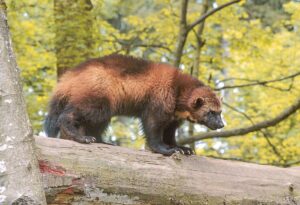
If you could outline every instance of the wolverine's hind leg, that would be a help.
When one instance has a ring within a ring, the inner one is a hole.
[[[111,117],[110,110],[110,105],[109,100],[103,97],[87,96],[79,102],[78,101],[76,107],[72,106],[74,105],[69,104],[61,115],[59,121],[60,129],[74,140],[81,143],[89,143],[96,142],[97,137],[98,138],[97,142],[101,142],[101,135],[107,126],[108,122],[109,122]],[[84,135],[79,131],[82,126],[84,129]]]

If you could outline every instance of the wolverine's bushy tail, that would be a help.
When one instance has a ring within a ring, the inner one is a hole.
[[[58,135],[59,131],[58,119],[64,108],[66,104],[66,100],[63,98],[59,98],[58,96],[54,96],[50,102],[49,106],[49,110],[48,114],[45,119],[44,124],[44,130],[47,136],[55,138]]]

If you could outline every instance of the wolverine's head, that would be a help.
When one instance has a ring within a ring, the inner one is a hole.
[[[190,109],[190,113],[191,115],[189,120],[205,125],[209,128],[214,130],[219,129],[224,127],[224,124],[221,117],[221,102],[220,98],[208,87],[204,86],[203,87],[197,88],[193,90],[189,99],[188,102]]]
[[[180,118],[184,118],[192,122],[202,124],[213,130],[219,129],[224,127],[224,124],[221,117],[221,101],[219,97],[208,87],[206,86],[202,86],[204,87],[200,87],[193,90],[188,99],[187,102],[188,111],[182,112],[176,112],[178,116],[178,113]]]

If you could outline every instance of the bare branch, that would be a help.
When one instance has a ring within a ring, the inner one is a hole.
[[[187,31],[188,31],[192,30],[195,26],[204,21],[204,20],[218,11],[222,10],[222,9],[227,7],[233,4],[240,2],[242,0],[236,0],[229,2],[222,5],[214,9],[213,9],[205,14],[203,15],[192,23],[187,27]]]
[[[280,153],[277,149],[273,144],[269,138],[271,135],[270,133],[264,130],[258,130],[257,133],[261,133],[266,140],[269,146],[270,146],[277,157],[282,160],[282,157]],[[236,112],[242,115],[248,120],[250,121],[253,126],[254,124],[254,123],[252,119],[245,113],[239,110],[232,106],[228,105],[228,104],[223,102],[224,105]]]
[[[174,63],[172,64],[176,67],[178,67],[180,63],[183,52],[183,50],[187,37],[188,34],[187,29],[187,16],[188,0],[182,0],[181,7],[180,24],[178,40],[178,43],[176,47]]]
[[[228,79],[225,81],[232,80],[241,80],[251,82],[251,83],[242,84],[240,85],[225,86],[218,88],[213,89],[217,91],[225,89],[230,89],[246,87],[259,85],[262,86],[266,86],[266,85],[271,83],[283,81],[288,79],[292,79],[298,76],[300,76],[300,71],[291,75],[276,79],[272,80],[268,80],[262,81],[256,80],[242,79],[235,78],[237,79]],[[288,90],[289,88],[288,89],[284,89],[284,90]],[[279,89],[281,88],[277,88],[275,89]],[[274,88],[273,86],[272,88]]]
[[[194,54],[193,66],[191,72],[191,73],[194,77],[198,78],[199,74],[200,62],[201,50],[204,45],[205,42],[202,37],[204,31],[205,21],[204,21],[200,24],[199,24],[197,32],[193,29],[193,31],[195,34],[197,41]],[[206,0],[202,2],[202,6],[201,13],[202,14],[206,13],[209,7],[209,3],[208,0]]]
[[[187,25],[187,19],[186,21],[187,17],[187,12],[188,4],[188,0],[182,0],[181,8],[180,23],[181,26],[186,27]]]
[[[260,130],[260,131],[263,135],[263,136],[266,140],[268,144],[271,148],[274,153],[278,158],[279,160],[283,160],[283,159],[282,155],[281,155],[279,150],[277,148],[271,141],[269,137],[272,135],[268,132],[263,130]],[[279,163],[280,162],[276,163],[279,164]]]
[[[212,15],[216,12],[222,9],[235,3],[237,3],[241,1],[242,0],[235,0],[231,2],[229,2],[214,9],[210,11],[205,14],[201,14],[202,16],[197,20],[188,26],[187,21],[187,16],[188,0],[182,0],[181,6],[180,25],[178,40],[178,41],[175,52],[175,56],[173,65],[177,68],[180,64],[182,55],[183,55],[183,49],[187,39],[187,37],[190,31],[197,25],[201,23],[207,18]]]
[[[79,199],[82,204],[116,204],[200,204],[204,201],[208,204],[223,204],[228,201],[237,204],[244,204],[245,200],[249,204],[274,204],[274,200],[279,204],[288,204],[287,196],[292,195],[295,202],[290,204],[299,204],[298,191],[300,184],[300,172],[294,168],[284,169],[272,166],[264,166],[240,162],[235,162],[206,158],[208,157],[192,156],[187,157],[178,155],[166,157],[147,151],[139,151],[117,146],[111,146],[99,143],[86,145],[69,140],[64,140],[52,138],[36,137],[35,139],[39,152],[38,156],[47,197],[49,204],[69,204],[76,203]],[[288,193],[288,187],[296,187],[294,192]],[[152,188],[155,182],[155,189]]]
[[[205,133],[202,133],[186,139],[183,139],[178,143],[183,144],[188,144],[195,141],[200,140],[218,137],[222,138],[226,138],[235,136],[239,136],[247,134],[253,132],[261,130],[261,129],[270,127],[275,125],[279,123],[287,118],[298,110],[300,109],[300,98],[298,98],[295,103],[290,106],[290,107],[286,109],[277,116],[272,119],[266,120],[253,125],[247,127],[229,130],[221,131],[220,132],[216,131],[209,132]]]
[[[224,102],[223,101],[223,105],[224,105],[234,111],[242,115],[248,120],[252,123],[250,124],[254,124],[253,120],[245,113],[232,106],[231,106],[228,104]]]
[[[290,167],[294,165],[300,164],[300,160],[296,160],[298,161],[294,161],[284,164],[283,167]]]

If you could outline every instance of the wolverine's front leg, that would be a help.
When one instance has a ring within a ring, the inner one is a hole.
[[[168,124],[164,130],[163,135],[163,139],[164,143],[165,143],[171,147],[176,147],[182,149],[185,155],[189,155],[194,154],[194,152],[191,148],[182,146],[178,146],[176,142],[175,135],[176,131],[180,124],[177,120],[175,120]]]
[[[181,148],[175,147],[171,147],[167,145],[163,142],[163,132],[165,128],[168,123],[168,117],[166,116],[159,116],[154,113],[147,113],[142,118],[142,122],[144,131],[147,139],[147,143],[151,150],[157,153],[161,153],[161,154],[169,156],[176,152],[182,152]]]
[[[60,125],[61,133],[64,133],[62,134],[68,137],[66,138],[72,139],[75,141],[82,143],[91,143],[96,142],[96,138],[92,136],[84,136],[80,130],[80,122],[78,121],[78,117],[76,114],[75,110],[71,108],[67,109],[61,114],[59,118],[58,123]]]

